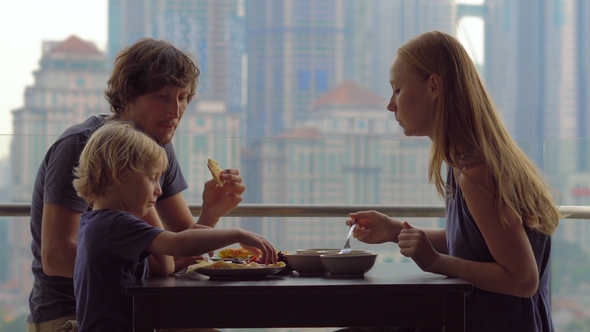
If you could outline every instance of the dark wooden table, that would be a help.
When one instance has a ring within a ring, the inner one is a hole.
[[[133,297],[134,331],[151,331],[155,328],[187,328],[191,327],[214,328],[336,327],[361,326],[435,326],[444,327],[444,331],[464,331],[465,311],[464,293],[472,289],[472,284],[459,279],[423,272],[413,263],[378,263],[362,278],[337,278],[326,275],[309,277],[296,274],[273,276],[261,280],[241,281],[215,281],[199,274],[177,275],[161,278],[150,278],[127,288],[127,293]]]

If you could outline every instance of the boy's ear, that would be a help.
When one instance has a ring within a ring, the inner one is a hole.
[[[429,78],[428,77],[429,92],[433,100],[437,98],[440,95],[442,86],[442,81],[441,77],[437,74],[431,74]]]

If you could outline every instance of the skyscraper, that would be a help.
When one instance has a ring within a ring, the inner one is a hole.
[[[340,0],[312,1],[304,0],[289,0],[281,1],[267,0],[257,1],[245,1],[246,33],[246,41],[248,57],[248,136],[273,136],[291,128],[295,122],[315,99],[343,80],[345,27],[344,22],[344,2]]]
[[[578,29],[576,36],[578,45],[577,52],[577,58],[579,62],[578,69],[579,74],[577,77],[578,96],[577,97],[579,111],[578,122],[578,129],[579,137],[584,138],[590,137],[590,59],[588,55],[590,54],[590,3],[585,0],[576,0],[576,9]],[[580,158],[578,164],[578,169],[582,171],[590,169],[590,145],[586,140],[580,146],[579,154]]]
[[[248,136],[273,136],[292,128],[295,122],[303,117],[312,101],[346,79],[354,80],[384,98],[388,98],[390,90],[388,83],[388,69],[398,47],[410,38],[427,31],[438,30],[453,34],[456,21],[456,12],[453,0],[405,0],[387,1],[365,0],[290,0],[282,1],[262,0],[246,0],[246,33],[248,60]]]
[[[248,76],[247,131],[250,144],[243,155],[244,179],[246,183],[257,183],[261,177],[259,164],[264,162],[262,151],[262,141],[251,137],[273,137],[293,129],[296,123],[313,111],[310,107],[312,102],[345,80],[356,81],[384,99],[389,98],[388,69],[397,49],[403,42],[420,33],[437,29],[453,34],[456,17],[454,0],[406,0],[384,1],[362,0],[245,0],[246,40],[248,59]],[[250,186],[246,203],[261,203],[263,198],[260,186]],[[260,231],[260,226],[252,222],[252,231]]]
[[[189,202],[200,202],[202,198],[203,183],[211,179],[211,174],[206,166],[208,158],[212,158],[219,162],[220,166],[224,168],[240,168],[240,147],[239,143],[240,121],[239,114],[228,111],[226,104],[222,101],[200,99],[196,98],[188,106],[182,120],[177,127],[173,142],[175,151],[184,176],[189,186],[183,193],[184,198]]]
[[[488,12],[485,22],[485,72],[486,84],[511,134],[540,167],[542,167],[543,141],[579,137],[580,129],[576,124],[579,114],[578,85],[580,73],[577,69],[578,59],[578,18],[575,14],[578,9],[575,1],[523,0],[487,0]]]
[[[347,32],[345,40],[345,57],[344,78],[353,80],[377,94],[383,98],[389,98],[391,91],[388,81],[388,69],[394,57],[398,47],[411,38],[425,32],[436,30],[454,35],[457,18],[456,11],[456,6],[453,0],[396,0],[392,1],[374,0],[347,0],[345,10],[345,27]]]
[[[26,88],[24,96],[24,106],[13,111],[13,125],[15,137],[11,145],[11,158],[13,177],[11,185],[14,193],[21,193],[22,197],[16,198],[15,202],[29,202],[35,175],[47,149],[60,134],[71,125],[84,121],[90,115],[110,113],[108,104],[103,95],[109,75],[107,67],[107,56],[92,43],[84,41],[76,36],[72,36],[64,41],[49,41],[43,42],[42,56],[39,69],[33,73],[35,80],[34,84]]]
[[[40,68],[34,72],[34,84],[26,88],[24,95],[24,106],[13,111],[13,123],[14,133],[10,149],[10,158],[12,175],[10,186],[9,201],[17,203],[30,203],[33,186],[38,167],[41,163],[48,148],[64,130],[74,124],[81,122],[91,115],[100,114],[109,114],[109,107],[103,95],[109,73],[107,67],[107,56],[94,45],[75,36],[71,36],[64,41],[47,41],[42,43],[42,56],[39,62]],[[30,248],[31,236],[29,224],[25,218],[9,217],[7,225],[7,238],[8,268],[7,283],[12,288],[9,293],[16,298],[11,302],[26,304],[33,282],[30,266],[32,257]],[[29,308],[18,308],[19,311],[26,312]]]
[[[243,32],[239,23],[242,15],[237,0],[109,0],[109,34],[108,47],[111,64],[119,50],[143,38],[148,37],[165,40],[192,56],[201,70],[197,91],[202,98],[234,102],[227,104],[235,105],[236,91],[241,94],[241,87],[235,88],[236,80],[230,84],[229,80],[242,75],[242,50],[235,48],[243,44]]]
[[[353,81],[345,81],[313,102],[308,117],[297,123],[294,128],[272,139],[265,140],[260,148],[264,161],[261,165],[263,175],[258,181],[262,186],[263,202],[274,204],[327,204],[331,205],[350,204],[443,204],[434,187],[428,183],[427,173],[429,161],[430,143],[428,139],[406,139],[393,114],[385,109],[387,101]],[[341,218],[300,218],[295,216],[284,218],[261,218],[261,231],[274,243],[282,243],[286,250],[314,247],[337,247],[342,245],[345,215]],[[379,253],[381,259],[392,259],[398,253],[388,248]],[[419,220],[422,226],[438,227],[438,220]]]

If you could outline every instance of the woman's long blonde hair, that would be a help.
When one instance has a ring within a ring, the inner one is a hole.
[[[501,212],[504,206],[515,212],[528,227],[549,235],[554,232],[561,216],[537,167],[516,144],[503,125],[470,57],[457,39],[444,33],[434,31],[422,34],[410,40],[398,49],[397,57],[403,61],[413,73],[425,79],[434,74],[440,75],[442,90],[437,101],[433,126],[431,158],[429,169],[429,181],[434,183],[440,195],[444,197],[447,191],[446,185],[441,172],[444,160],[449,166],[460,168],[484,162],[492,176],[496,190],[494,199],[496,208],[500,215],[502,224],[508,227],[508,219]]]

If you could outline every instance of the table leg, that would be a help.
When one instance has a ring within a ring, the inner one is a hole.
[[[133,332],[154,332],[154,313],[153,296],[144,296],[135,295],[133,298]]]
[[[444,316],[445,322],[444,331],[461,332],[465,332],[465,307],[464,292],[447,292],[445,295],[445,309]]]

